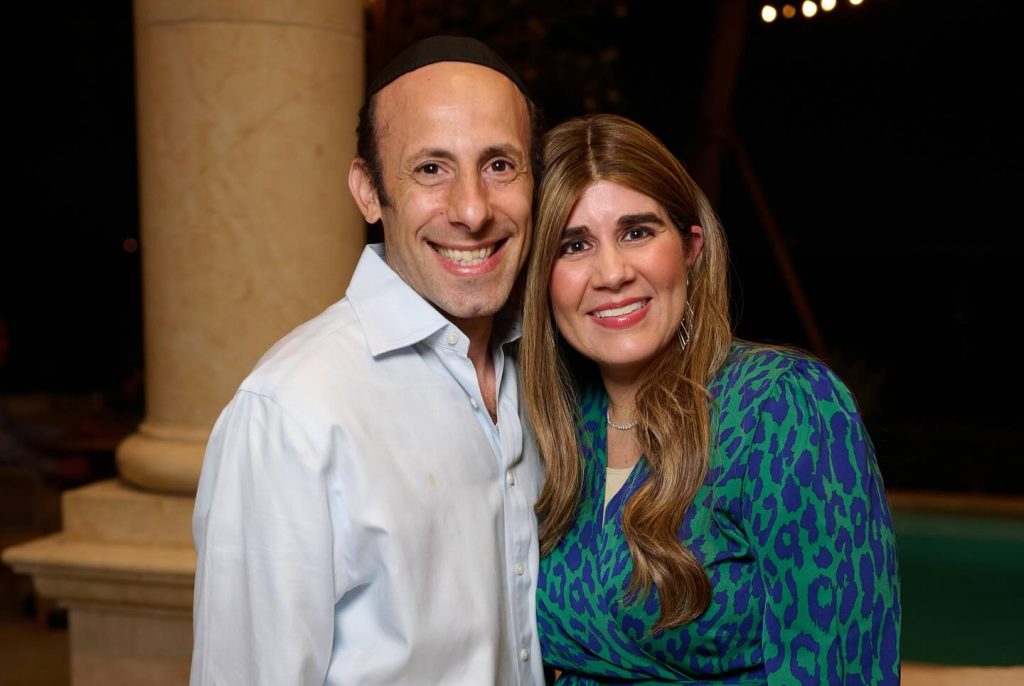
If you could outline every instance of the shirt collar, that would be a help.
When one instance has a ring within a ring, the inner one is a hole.
[[[385,261],[384,244],[372,244],[365,247],[345,294],[361,322],[371,354],[376,356],[418,343],[447,328],[458,330],[455,326],[390,268]],[[503,312],[496,315],[493,339],[503,344],[517,340],[521,335],[521,312],[510,314]]]

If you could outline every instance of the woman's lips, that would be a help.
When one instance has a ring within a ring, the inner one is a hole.
[[[619,329],[631,327],[647,316],[650,299],[646,298],[607,304],[589,312],[590,319],[600,326],[607,328]]]

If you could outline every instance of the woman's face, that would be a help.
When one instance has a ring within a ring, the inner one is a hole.
[[[667,345],[675,344],[687,297],[687,271],[703,247],[703,228],[693,225],[688,244],[657,201],[641,193],[609,181],[599,181],[588,188],[576,202],[562,234],[559,252],[550,275],[549,292],[555,322],[562,335],[573,348],[597,364],[603,376],[634,380]]]

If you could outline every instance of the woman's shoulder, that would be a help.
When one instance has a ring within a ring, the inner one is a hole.
[[[733,344],[727,359],[709,385],[709,392],[719,406],[759,407],[767,401],[824,402],[834,403],[849,412],[856,412],[856,403],[846,386],[824,362],[805,352],[794,348],[773,346],[738,341]]]

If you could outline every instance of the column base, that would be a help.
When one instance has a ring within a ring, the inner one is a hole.
[[[118,472],[123,479],[136,486],[161,493],[194,495],[197,489],[206,443],[209,437],[209,428],[199,429],[166,425],[154,422],[143,422],[137,432],[124,439],[117,447],[116,456]]]
[[[191,543],[190,524],[194,500],[189,497],[143,493],[118,480],[108,480],[66,492],[63,497],[64,531],[3,550],[3,560],[17,572],[31,575],[37,592],[68,608],[72,682],[76,686],[118,683],[144,683],[150,686],[187,685],[191,656],[193,582],[196,557]]]

